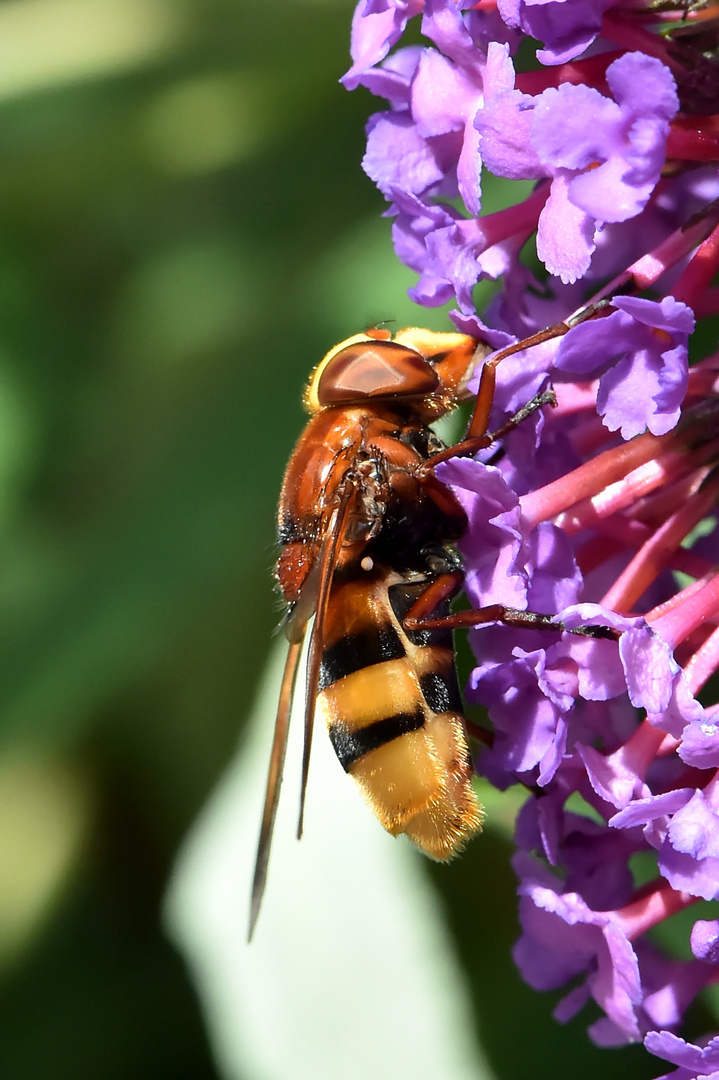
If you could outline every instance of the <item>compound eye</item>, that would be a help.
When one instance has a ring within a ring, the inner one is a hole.
[[[413,350],[392,341],[374,341],[370,340],[351,344],[335,354],[321,371],[314,387],[318,404],[322,406],[328,405],[349,404],[369,398],[428,395],[440,386],[439,377],[428,361]]]

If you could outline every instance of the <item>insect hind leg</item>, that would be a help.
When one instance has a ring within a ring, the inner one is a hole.
[[[403,620],[404,628],[411,632],[421,629],[466,629],[497,622],[510,627],[569,633],[580,636],[609,640],[618,640],[620,631],[608,626],[592,624],[568,628],[563,622],[552,615],[511,608],[498,603],[479,608],[466,610],[434,618],[427,615],[438,606],[441,598],[441,589],[437,592],[438,598],[431,608],[427,606],[435,597],[430,591],[441,582],[441,578],[433,582],[412,607]]]
[[[461,569],[441,574],[432,579],[402,618],[402,626],[410,633],[421,630],[442,630],[467,629],[498,622],[509,627],[571,633],[575,635],[599,639],[618,640],[619,632],[613,628],[604,625],[588,624],[576,627],[569,627],[552,615],[511,608],[499,603],[434,617],[432,615],[442,603],[452,599],[461,588],[463,577]]]

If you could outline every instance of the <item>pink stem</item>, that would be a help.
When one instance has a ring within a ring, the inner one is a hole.
[[[641,897],[615,912],[615,917],[622,927],[628,937],[631,941],[669,917],[696,902],[698,898],[686,893],[676,891],[663,881],[660,885],[655,885]]]
[[[608,518],[597,520],[594,526],[596,534],[575,552],[576,561],[584,576],[620,552],[637,551],[651,538],[652,532],[651,528],[641,522],[630,519],[624,515],[618,514]],[[679,547],[667,558],[666,568],[684,573],[693,578],[700,578],[712,571],[713,565],[709,560],[697,555],[694,551]]]
[[[666,155],[667,159],[677,159],[687,161],[717,161],[719,157],[719,141],[701,130],[688,129],[681,126],[672,124],[667,140]]]
[[[606,68],[624,53],[621,49],[602,53],[595,56],[562,64],[555,67],[547,67],[534,71],[517,73],[515,87],[526,94],[537,95],[550,87],[557,87],[564,83],[589,85],[602,90],[606,87]]]
[[[710,635],[700,648],[696,651],[684,667],[684,671],[692,693],[696,694],[719,667],[719,628],[716,628]]]
[[[618,612],[629,612],[636,602],[666,566],[669,557],[680,546],[681,542],[710,511],[714,504],[719,486],[715,483],[704,487],[682,505],[658,528],[637,553],[604,596],[600,603]]]
[[[702,242],[686,267],[673,287],[672,293],[676,299],[680,300],[693,307],[699,297],[709,285],[714,277],[719,263],[719,226],[717,226],[708,238]]]
[[[719,287],[712,286],[705,289],[701,297],[698,297],[694,306],[694,310],[697,320],[706,318],[719,312]]]
[[[608,485],[624,478],[627,474],[669,450],[676,443],[670,433],[663,436],[641,435],[631,441],[603,453],[563,477],[521,497],[520,502],[523,514],[531,526],[554,517],[561,512],[583,500],[595,495]]]
[[[664,273],[687,255],[705,239],[715,224],[714,219],[702,219],[694,224],[676,230],[653,250],[642,257],[602,288],[591,300],[595,301],[613,295],[631,280],[637,289],[645,289],[654,284]]]
[[[596,407],[596,403],[598,380],[592,382],[580,383],[559,383],[554,388],[557,400],[557,406],[551,410],[551,421],[562,417],[590,409],[594,411]]]
[[[555,523],[571,535],[591,526],[595,526],[598,519],[606,517],[628,507],[669,481],[686,467],[687,462],[686,455],[675,451],[662,455],[655,460],[646,462],[624,477],[588,498],[583,499],[555,517]]]
[[[665,733],[651,724],[648,720],[644,720],[621,748],[609,757],[613,760],[620,759],[621,763],[643,781],[649,767],[656,757],[659,749],[665,737]]]
[[[715,572],[706,580],[694,583],[673,598],[671,602],[660,606],[646,616],[647,621],[652,623],[654,629],[673,649],[692,632],[719,612],[719,572]]]
[[[670,56],[666,41],[637,24],[632,24],[622,17],[615,17],[611,12],[604,15],[602,26],[602,36],[621,48],[633,51],[638,51],[657,58],[671,69],[678,71],[683,71],[682,64]]]
[[[537,227],[538,219],[549,195],[549,186],[544,186],[539,188],[521,203],[495,212],[482,217],[480,223],[482,232],[489,247],[493,245],[514,236],[532,233]]]

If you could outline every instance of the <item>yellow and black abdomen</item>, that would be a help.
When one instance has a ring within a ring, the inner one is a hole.
[[[428,583],[428,578],[413,572],[403,573],[377,566],[350,578],[336,577],[332,587],[325,622],[318,702],[341,765],[356,780],[381,823],[393,835],[404,833],[426,854],[437,860],[450,859],[481,826],[482,811],[471,785],[472,766],[464,727],[450,632],[422,630],[410,634],[403,629],[400,619]]]

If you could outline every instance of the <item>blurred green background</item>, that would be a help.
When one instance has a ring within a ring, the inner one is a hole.
[[[443,328],[444,312],[414,314],[404,292],[413,279],[393,258],[382,202],[360,169],[364,122],[374,107],[365,91],[349,95],[336,83],[346,65],[352,0],[6,0],[0,4],[0,1025],[0,1074],[4,1079],[212,1078],[216,1076],[184,965],[160,931],[160,901],[177,846],[237,744],[279,615],[272,585],[274,506],[284,464],[302,424],[301,391],[310,368],[333,342],[386,317]],[[470,978],[480,1037],[497,1076],[605,1075],[607,1059],[587,1045],[583,1022],[560,1030],[550,1018],[551,1002],[522,988],[508,956],[516,929],[509,840],[491,832],[450,869],[428,868],[427,887],[438,886]],[[611,1058],[616,1075],[650,1075],[658,1070],[632,1052]],[[525,1039],[507,1039],[507,1025],[519,1011]]]

